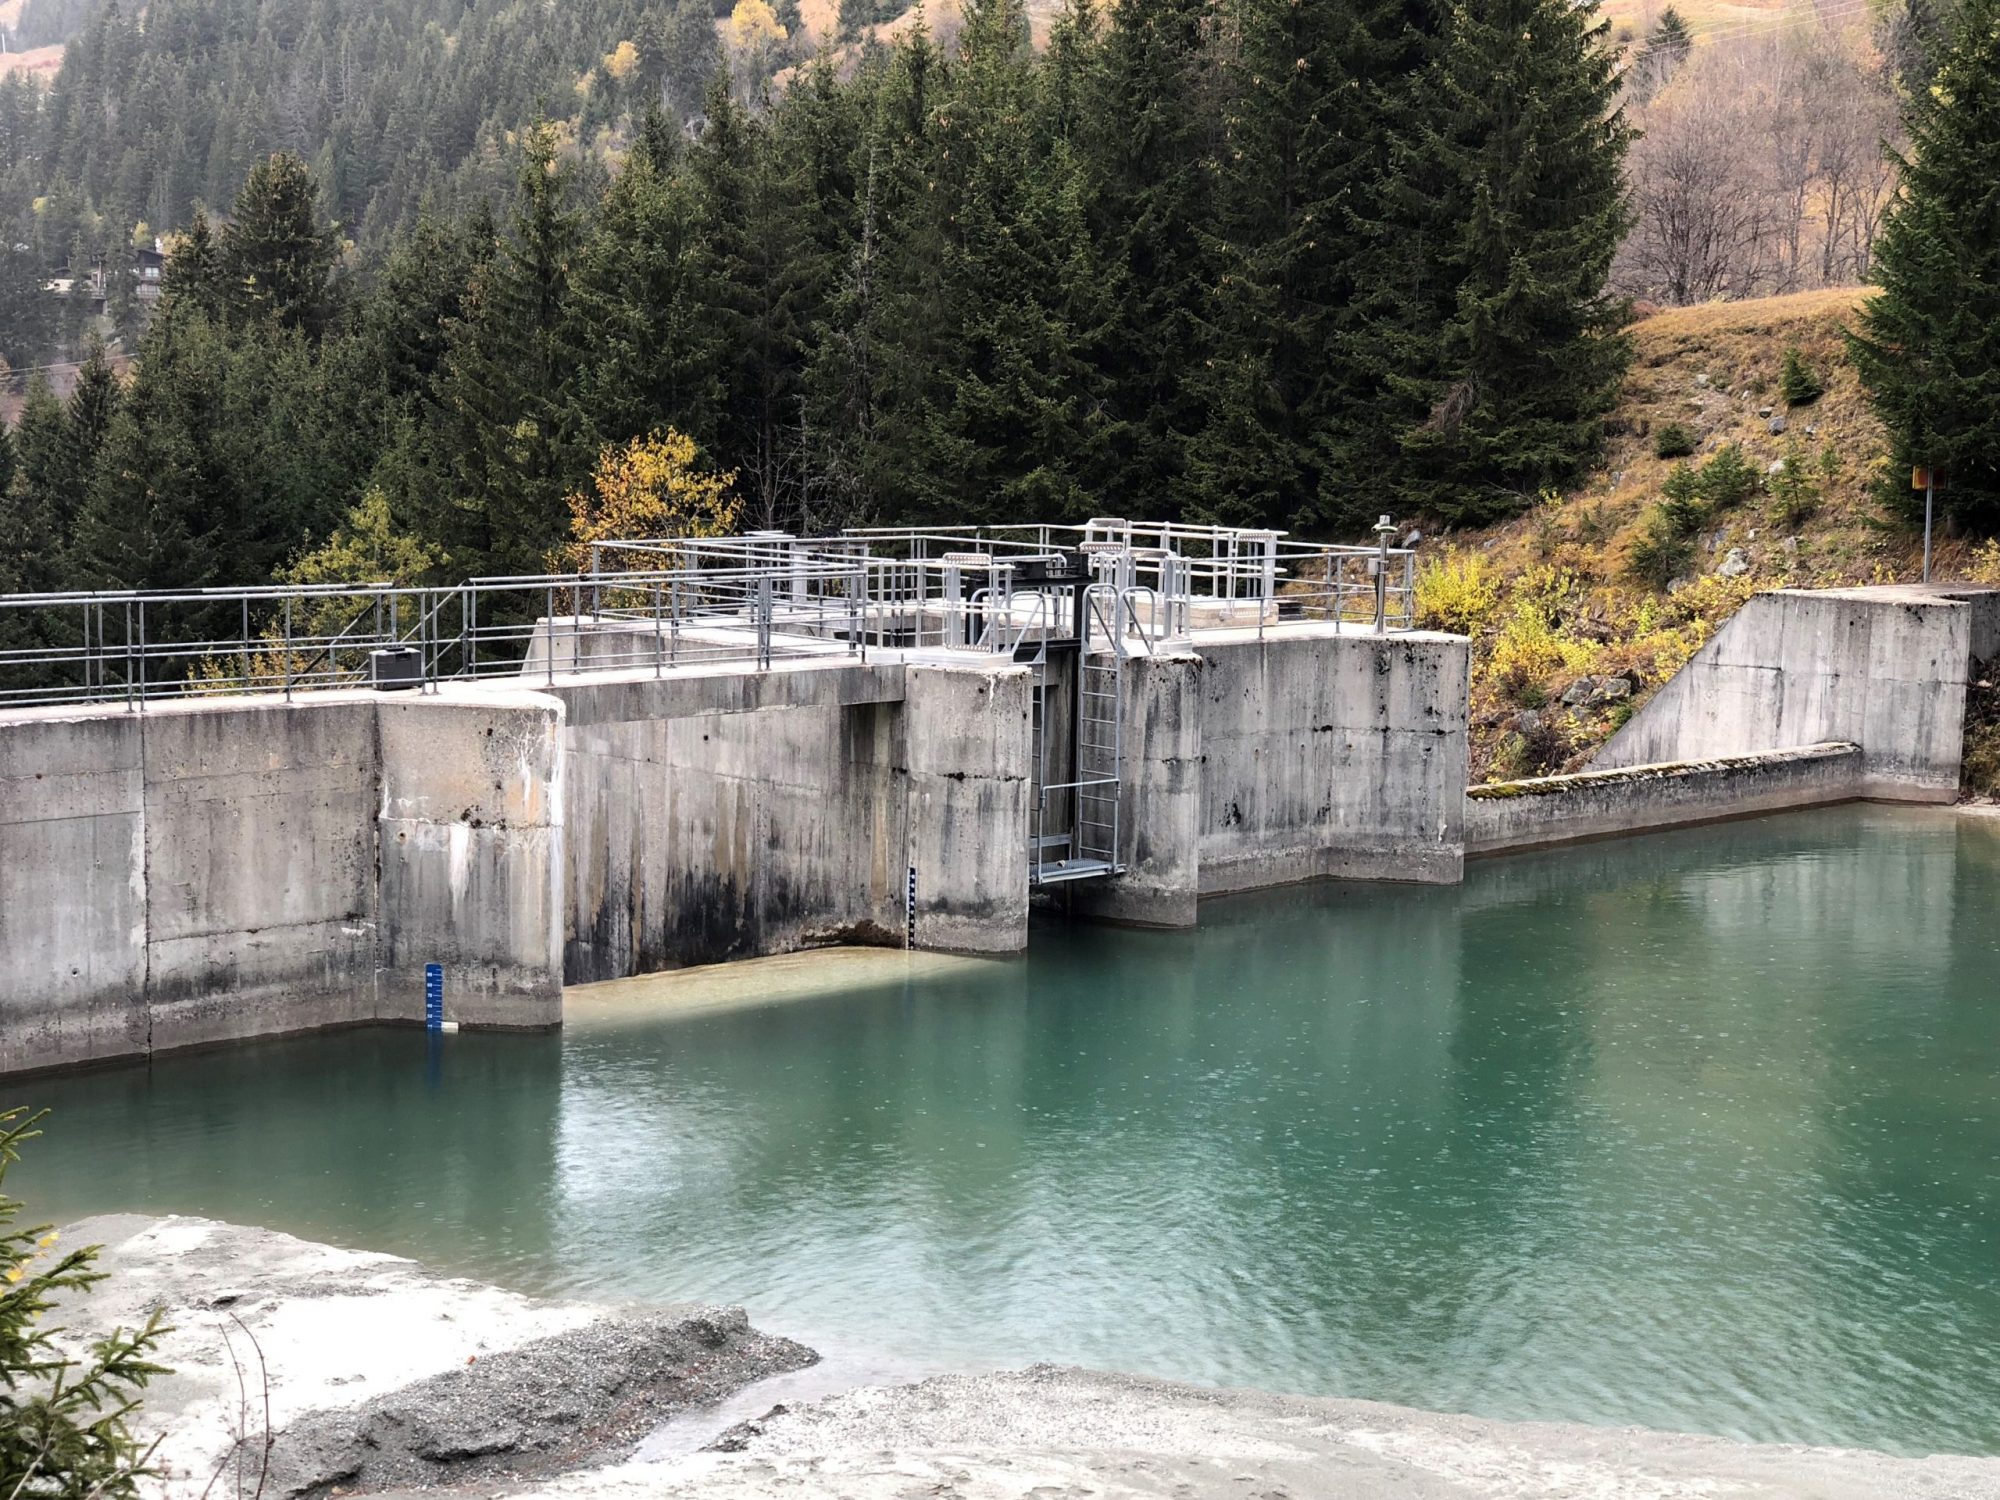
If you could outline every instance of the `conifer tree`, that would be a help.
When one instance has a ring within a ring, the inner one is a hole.
[[[1930,89],[1909,96],[1904,111],[1909,144],[1899,157],[1901,184],[1875,244],[1873,276],[1882,291],[1864,304],[1850,350],[1889,436],[1893,461],[1884,494],[1918,514],[1922,496],[1906,488],[1908,470],[1917,465],[1945,467],[1950,483],[1937,497],[1943,510],[1984,529],[2000,525],[2000,274],[2000,195],[1993,190],[1992,164],[2000,150],[2000,0],[1965,0]]]
[[[1648,35],[1641,60],[1659,64],[1665,72],[1669,72],[1685,59],[1692,46],[1692,35],[1682,17],[1674,7],[1668,6],[1662,12],[1654,28]]]
[[[104,434],[102,462],[97,465],[76,527],[75,570],[82,586],[101,589],[197,588],[256,580],[229,576],[224,552],[246,524],[245,508],[237,503],[239,477],[220,441],[226,432],[224,348],[216,327],[192,307],[163,302],[146,340],[135,377]]]
[[[1214,20],[1214,0],[1124,0],[1110,9],[1105,39],[1089,54],[1080,137],[1090,179],[1092,222],[1110,306],[1100,345],[1112,424],[1108,434],[1103,508],[1111,514],[1177,517],[1185,501],[1186,445],[1203,420],[1188,374],[1199,356],[1199,312],[1213,262],[1208,227],[1212,207],[1213,117],[1206,38]]]
[[[982,522],[1036,515],[1079,518],[1096,508],[1084,480],[1103,432],[1088,346],[1097,333],[1078,314],[1082,293],[1096,280],[1080,171],[1070,150],[1020,126],[1039,110],[1021,0],[985,0],[968,8],[959,54],[948,69],[920,142],[906,142],[898,174],[915,168],[915,180],[895,185],[897,218],[878,212],[875,223],[895,225],[877,268],[871,355],[874,407],[865,462],[869,487],[889,512],[941,521]]]
[[[238,191],[220,251],[233,300],[248,322],[270,321],[316,338],[324,331],[332,310],[329,279],[334,257],[333,232],[319,223],[317,188],[305,162],[287,152],[259,158]]]
[[[698,194],[688,173],[676,171],[671,152],[661,161],[661,141],[641,144],[601,202],[578,252],[570,297],[585,362],[576,386],[577,422],[592,450],[669,425],[712,449],[724,390],[725,336],[712,312],[716,294],[714,260],[704,234]]]
[[[9,443],[13,471],[8,485],[0,491],[0,524],[8,541],[0,551],[0,592],[44,592],[63,589],[69,580],[62,553],[67,539],[65,522],[74,505],[67,414],[39,373],[29,385],[18,426]]]
[[[1395,292],[1394,311],[1370,323],[1363,345],[1379,352],[1402,449],[1385,487],[1397,509],[1425,511],[1453,522],[1483,522],[1524,506],[1541,487],[1566,481],[1596,449],[1630,353],[1617,331],[1623,309],[1605,290],[1611,262],[1628,223],[1621,162],[1631,134],[1618,109],[1616,76],[1602,21],[1563,0],[1460,0],[1449,17],[1447,44],[1432,75],[1432,104],[1395,157],[1400,179],[1384,249],[1410,248],[1410,275],[1380,279]]]
[[[420,522],[461,573],[535,573],[567,525],[566,495],[573,475],[591,456],[575,441],[572,383],[578,365],[571,327],[570,274],[580,230],[579,215],[570,201],[571,172],[559,154],[556,132],[544,122],[524,133],[511,230],[476,278],[449,357],[439,438],[445,443],[441,464],[450,474],[449,490]]]
[[[197,205],[186,229],[175,238],[165,270],[163,294],[190,302],[211,318],[221,316],[227,289],[226,276],[206,212]]]
[[[1286,0],[1232,0],[1218,183],[1215,290],[1203,310],[1203,356],[1191,374],[1207,420],[1189,450],[1191,506],[1206,519],[1317,530],[1353,525],[1369,507],[1363,491],[1388,444],[1373,415],[1378,381],[1357,358],[1366,303],[1384,258],[1377,232],[1392,143],[1424,104],[1421,67],[1432,46],[1432,20],[1422,0],[1359,0],[1313,6]]]

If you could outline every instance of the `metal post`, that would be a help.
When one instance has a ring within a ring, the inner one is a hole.
[[[1375,573],[1374,633],[1378,635],[1385,633],[1386,622],[1387,575],[1389,538],[1395,533],[1395,527],[1388,514],[1383,514],[1374,529],[1378,539],[1378,550]]]
[[[756,631],[759,665],[761,669],[769,669],[771,658],[772,609],[772,582],[770,573],[765,572],[758,577],[756,587]]]
[[[553,687],[554,675],[554,642],[553,585],[546,589],[544,629],[546,637],[546,684]]]
[[[1934,470],[1927,468],[1925,491],[1926,497],[1923,566],[1922,580],[1927,584],[1931,581],[1932,563],[1932,535],[1934,496]]]
[[[292,681],[291,643],[292,639],[292,597],[286,596],[284,603],[284,624],[282,653],[285,701],[289,703],[291,699]]]
[[[591,552],[592,590],[593,603],[592,608],[593,621],[601,620],[601,549],[593,544]]]

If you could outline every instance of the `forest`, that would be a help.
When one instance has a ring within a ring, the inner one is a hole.
[[[128,378],[98,351],[65,401],[34,380],[11,445],[5,589],[191,586],[294,576],[439,577],[540,571],[570,531],[572,502],[609,454],[670,434],[691,440],[703,471],[728,476],[746,525],[815,529],[866,519],[963,521],[1126,513],[1353,532],[1386,510],[1470,522],[1517,508],[1589,459],[1627,358],[1607,274],[1627,224],[1618,87],[1600,23],[1561,0],[1478,0],[1445,13],[1419,1],[1129,0],[1104,13],[1073,5],[1038,49],[1019,0],[984,0],[946,42],[919,25],[848,67],[822,56],[744,104],[744,78],[716,70],[695,123],[649,102],[607,163],[570,119],[532,118],[495,148],[514,181],[505,193],[428,195],[376,251],[359,252],[330,216],[324,169],[289,151],[254,159],[222,214],[191,207]]]

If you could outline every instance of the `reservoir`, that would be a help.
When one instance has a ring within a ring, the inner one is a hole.
[[[1462,886],[1324,884],[1204,904],[1198,930],[1155,932],[1049,922],[1018,961],[843,953],[573,996],[561,1034],[345,1032],[156,1058],[151,1065],[8,1083],[0,1099],[55,1111],[7,1184],[38,1220],[117,1210],[200,1214],[400,1254],[528,1291],[610,1300],[742,1302],[766,1329],[893,1368],[982,1368],[1044,1360],[1512,1418],[1581,1420],[1910,1452],[2000,1453],[2000,820],[1852,805],[1472,863]]]

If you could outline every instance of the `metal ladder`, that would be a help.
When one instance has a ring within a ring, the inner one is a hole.
[[[1128,596],[1114,584],[1092,583],[1083,590],[1076,666],[1074,780],[1054,783],[1046,781],[1049,676],[1046,646],[1033,663],[1033,729],[1039,768],[1044,773],[1031,817],[1030,878],[1034,886],[1116,875],[1125,869],[1119,858],[1122,733],[1122,687]],[[1052,827],[1063,821],[1056,810],[1066,793],[1070,809],[1067,829]]]

